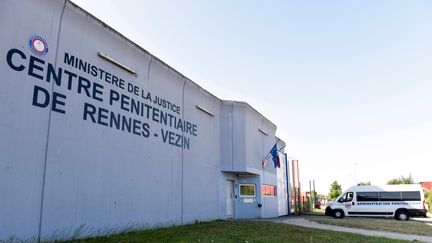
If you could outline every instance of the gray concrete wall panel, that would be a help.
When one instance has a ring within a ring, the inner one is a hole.
[[[221,143],[221,148],[220,152],[221,156],[221,171],[233,171],[234,167],[233,162],[233,148],[234,144],[233,129],[233,108],[234,104],[231,102],[226,102],[222,101],[221,109],[220,124],[221,128],[220,135],[223,140]],[[223,182],[223,188],[225,188],[225,182]]]
[[[233,145],[232,147],[233,159],[233,166],[232,171],[246,171],[245,162],[246,151],[245,138],[246,129],[245,124],[245,115],[244,117],[245,108],[234,103],[232,107],[233,107],[232,113],[233,133],[232,141]]]
[[[288,213],[288,206],[287,185],[287,180],[286,167],[285,160],[286,162],[285,154],[280,153],[281,161],[281,168],[277,170],[277,188],[278,208],[278,216],[287,215]]]
[[[43,57],[45,61],[54,62],[61,11],[63,6],[60,2],[36,1],[0,1],[0,28],[2,32],[2,43],[0,47],[0,71],[1,75],[0,82],[1,86],[0,93],[0,185],[0,239],[15,235],[25,239],[32,237],[38,233],[39,225],[45,157],[45,151],[49,118],[49,111],[36,108],[32,104],[32,94],[36,85],[49,89],[50,85],[27,74],[28,70],[30,53],[29,39],[35,35],[42,35],[49,43],[48,53]],[[6,60],[10,49],[16,49],[27,56],[25,60],[15,53],[11,59],[12,65],[16,67],[23,65],[25,69],[21,71],[17,71],[10,67]],[[45,13],[39,16],[40,11]],[[33,72],[38,73],[38,69]]]
[[[224,128],[221,132],[224,138],[232,139],[222,145],[222,156],[227,161],[222,161],[222,170],[226,171],[239,172],[243,171],[258,174],[262,171],[262,160],[275,143],[276,141],[275,135],[276,127],[247,104],[243,102],[225,101],[222,110],[221,126]],[[267,133],[267,136],[258,130],[261,129]]]
[[[69,91],[66,86],[55,87],[55,91],[68,94],[68,107],[66,114],[56,114],[52,117],[47,172],[47,191],[43,219],[43,236],[47,239],[51,238],[53,232],[60,237],[69,236],[77,229],[82,229],[84,235],[103,234],[110,231],[181,223],[181,209],[179,205],[181,194],[181,148],[163,142],[161,129],[175,130],[142,116],[125,111],[119,101],[109,105],[111,91],[144,102],[166,112],[170,112],[154,104],[156,97],[164,99],[181,106],[183,97],[182,91],[184,79],[160,62],[154,60],[150,66],[151,57],[141,50],[97,21],[87,15],[73,5],[67,5],[63,18],[58,57],[63,62],[60,66],[103,86],[104,86],[103,102]],[[83,107],[85,103],[108,110],[146,123],[151,127],[149,137],[136,135],[83,119]],[[128,86],[118,87],[64,63],[65,53],[69,53],[122,79],[128,84],[139,87],[140,91],[151,92],[152,101],[147,101],[143,98],[128,91]],[[111,57],[136,70],[139,76],[132,75],[118,67],[98,57],[98,50],[106,53]],[[180,119],[182,114],[176,114]]]
[[[218,181],[222,174],[220,164],[220,127],[221,101],[203,91],[200,87],[188,82],[185,86],[184,100],[185,119],[193,121],[199,124],[198,136],[191,137],[191,145],[194,149],[184,150],[183,173],[183,223],[189,223],[198,220],[205,220],[219,218],[219,203],[220,193]],[[198,106],[211,113],[211,115],[198,109]]]

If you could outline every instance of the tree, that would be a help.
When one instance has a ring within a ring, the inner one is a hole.
[[[361,186],[366,186],[371,185],[371,182],[369,181],[365,182],[360,182],[356,185]]]
[[[429,205],[429,211],[431,211],[432,209],[432,190],[430,190],[424,189],[424,195],[426,203]]]
[[[410,173],[408,177],[404,177],[403,175],[399,178],[394,178],[388,181],[387,184],[390,185],[408,184],[414,184],[414,181],[411,175]]]
[[[310,195],[312,199],[313,197],[316,201],[319,197],[319,196],[317,192],[316,191],[312,191]]]
[[[342,194],[342,190],[341,186],[337,181],[333,181],[330,186],[330,190],[328,196],[328,200],[332,200],[336,198],[340,195]]]

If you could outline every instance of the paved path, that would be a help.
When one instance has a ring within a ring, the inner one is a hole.
[[[426,236],[406,234],[390,232],[370,230],[337,226],[333,225],[321,224],[307,220],[307,218],[302,217],[288,216],[290,217],[285,217],[270,219],[270,221],[290,224],[300,226],[325,230],[353,233],[369,236],[390,238],[392,239],[412,241],[416,240],[424,242],[432,242],[432,237]]]
[[[418,221],[418,222],[422,222],[431,226],[432,226],[432,218],[411,218],[411,220]]]

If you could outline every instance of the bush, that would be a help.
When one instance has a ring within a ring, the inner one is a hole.
[[[337,181],[333,181],[330,186],[330,190],[328,196],[328,200],[332,200],[336,198],[340,195],[342,194],[342,190],[341,186]]]
[[[428,204],[429,208],[429,212],[432,212],[432,190],[429,190],[425,189],[424,192],[426,203]]]

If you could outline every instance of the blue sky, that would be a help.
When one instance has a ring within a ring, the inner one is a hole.
[[[411,173],[416,181],[432,181],[432,1],[383,1],[228,1],[106,0],[102,6],[100,1],[73,0],[79,5],[220,98],[246,101],[279,126],[277,135],[287,142],[287,153],[299,160],[302,185],[306,186],[308,180],[316,180],[318,192],[326,194],[331,180],[338,180],[344,188],[351,186],[355,181],[370,181],[374,184],[382,184],[392,178]]]

